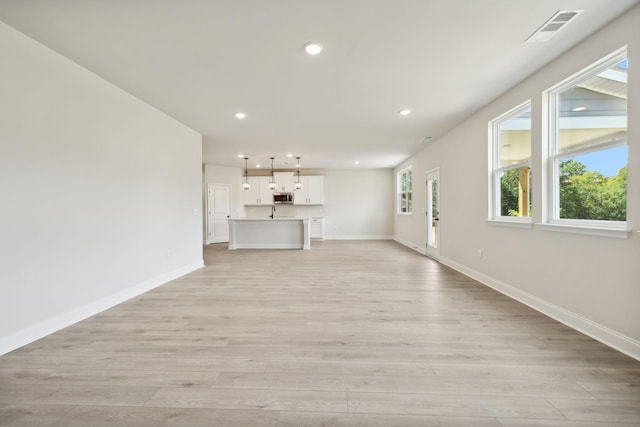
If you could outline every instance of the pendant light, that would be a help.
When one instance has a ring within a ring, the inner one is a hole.
[[[295,183],[294,184],[294,188],[295,190],[299,190],[303,188],[303,185],[300,179],[300,157],[296,157],[297,161],[297,179]]]
[[[243,185],[242,183],[243,190],[248,190],[250,189],[250,185],[248,181],[248,175],[247,164],[248,158],[246,157],[244,157],[245,163],[244,178]]]
[[[273,165],[274,157],[271,157],[271,175],[270,180],[268,186],[269,190],[275,190],[277,186],[275,180],[274,176],[274,172]]]

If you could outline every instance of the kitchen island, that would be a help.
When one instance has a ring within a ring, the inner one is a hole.
[[[295,218],[291,217],[281,218],[239,218],[229,219],[229,250],[242,249],[302,249],[306,250],[310,249],[309,218]]]

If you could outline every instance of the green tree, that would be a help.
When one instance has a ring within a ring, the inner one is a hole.
[[[501,193],[501,216],[519,216],[519,173],[518,169],[512,169],[504,172],[500,179]]]
[[[599,220],[626,221],[626,202],[627,170],[626,166],[620,169],[615,177],[606,177],[596,171],[588,171],[585,165],[574,160],[562,161],[560,167],[560,218]]]

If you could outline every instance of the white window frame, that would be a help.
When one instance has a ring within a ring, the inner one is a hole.
[[[560,152],[559,147],[558,128],[559,130],[558,94],[567,90],[589,77],[610,68],[619,62],[628,57],[627,47],[625,46],[604,58],[545,91],[543,97],[548,109],[548,135],[547,154],[545,159],[547,174],[547,185],[544,199],[546,203],[543,220],[539,227],[544,230],[596,235],[600,236],[628,238],[627,221],[613,221],[560,218],[560,189],[559,184],[560,164],[563,160],[575,157],[579,155],[621,146],[628,146],[627,141],[621,142],[612,141]]]
[[[398,215],[412,215],[413,202],[412,197],[413,181],[412,170],[412,166],[408,166],[397,173],[396,177],[397,179],[397,189],[396,187],[397,198],[396,211]],[[410,188],[405,192],[401,190],[402,175],[407,173],[411,173]],[[402,212],[401,207],[401,202],[403,193],[407,194],[407,201],[408,203],[406,212]],[[409,205],[409,200],[412,202]]]
[[[501,166],[500,151],[500,132],[499,127],[501,123],[519,114],[528,109],[532,109],[531,98],[517,106],[497,117],[489,122],[489,187],[489,204],[488,221],[490,225],[501,225],[515,227],[532,228],[533,224],[531,216],[521,217],[503,216],[501,213],[501,184],[500,180],[501,174],[509,170],[518,169],[527,165],[532,172],[532,152],[529,154],[529,161],[522,162],[504,167]],[[532,151],[532,145],[531,143],[530,150]]]

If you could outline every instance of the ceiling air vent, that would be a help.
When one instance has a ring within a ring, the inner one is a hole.
[[[547,41],[570,22],[578,15],[584,11],[581,10],[573,10],[569,11],[558,11],[524,42],[543,42]]]

